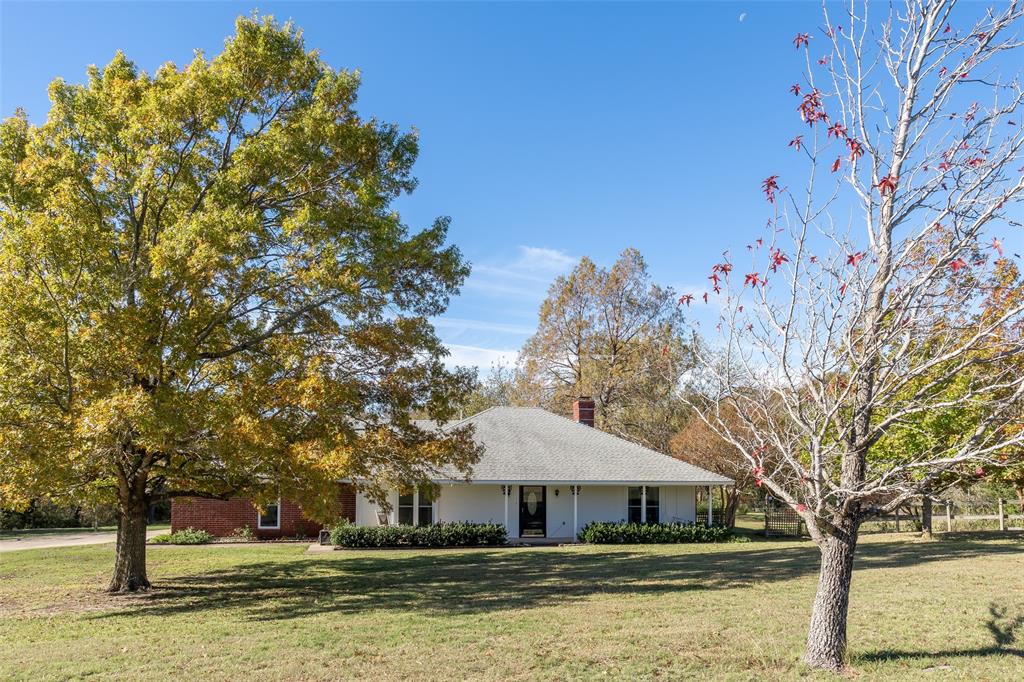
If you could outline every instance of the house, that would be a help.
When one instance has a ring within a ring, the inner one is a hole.
[[[439,486],[436,496],[425,491],[391,492],[388,512],[344,483],[340,492],[344,516],[358,525],[417,524],[457,521],[504,523],[511,539],[573,539],[581,527],[593,521],[670,522],[696,522],[696,490],[734,484],[733,480],[593,428],[594,402],[586,397],[575,401],[573,420],[539,408],[494,407],[448,426],[452,428],[470,424],[484,451],[468,482],[459,471],[439,471],[433,480]],[[300,508],[285,501],[260,513],[246,500],[215,501],[195,500],[174,503],[171,528],[199,527],[217,535],[228,535],[232,529],[248,524],[260,536],[295,535],[300,531],[313,532],[320,528],[302,517]]]

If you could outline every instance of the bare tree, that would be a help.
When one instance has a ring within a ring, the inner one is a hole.
[[[1016,227],[1024,181],[1020,170],[1024,140],[1019,112],[1023,94],[1018,78],[1000,75],[1018,66],[1016,27],[1022,12],[1017,1],[992,9],[936,0],[908,2],[876,23],[871,15],[879,5],[851,3],[839,17],[826,5],[821,33],[799,33],[793,42],[805,57],[806,80],[791,87],[805,131],[790,141],[788,153],[805,155],[809,169],[798,185],[773,174],[761,186],[773,212],[764,236],[751,245],[753,265],[741,272],[727,254],[710,275],[722,302],[721,345],[709,351],[693,381],[701,396],[690,400],[702,419],[741,451],[760,483],[802,515],[822,556],[818,589],[812,610],[805,660],[810,666],[838,671],[844,665],[848,600],[860,523],[971,473],[1018,463],[1022,433],[1010,426],[1024,391],[1024,376],[1012,367],[1024,351],[1020,327],[1024,306],[1019,301],[986,315],[985,299],[1000,295],[997,271],[1004,260],[999,232]],[[912,428],[920,416],[951,409],[966,409],[965,427],[939,449],[878,452],[879,441],[894,428]],[[966,13],[982,15],[965,25]],[[733,413],[744,427],[733,428]]]

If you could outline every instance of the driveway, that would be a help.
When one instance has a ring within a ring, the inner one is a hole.
[[[84,530],[80,532],[72,532],[53,535],[25,536],[14,538],[0,538],[0,553],[21,550],[51,548],[111,543],[116,541],[116,532],[95,532]],[[168,532],[167,529],[147,531],[147,539],[159,534]]]

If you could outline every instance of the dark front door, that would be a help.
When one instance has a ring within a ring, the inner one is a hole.
[[[545,500],[546,490],[545,486],[520,486],[520,537],[546,537],[546,505]]]

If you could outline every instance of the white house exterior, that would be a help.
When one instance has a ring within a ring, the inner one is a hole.
[[[575,404],[576,421],[536,408],[494,407],[447,427],[474,426],[475,439],[485,448],[468,481],[456,471],[440,472],[434,479],[441,491],[432,500],[418,492],[401,496],[394,491],[389,498],[391,510],[386,514],[374,503],[361,495],[356,496],[355,524],[362,525],[467,521],[505,524],[510,540],[574,540],[580,528],[593,521],[696,522],[696,489],[734,484],[732,480],[593,428],[593,402],[582,399]]]

